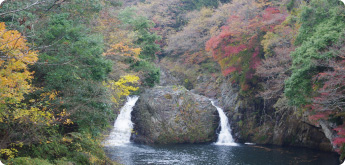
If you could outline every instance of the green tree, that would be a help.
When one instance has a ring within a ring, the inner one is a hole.
[[[154,33],[149,30],[155,26],[153,22],[142,16],[136,16],[135,11],[137,10],[134,8],[125,8],[124,10],[119,13],[119,19],[128,26],[132,27],[133,30],[136,34],[136,38],[133,43],[139,46],[140,46],[142,50],[139,56],[141,59],[154,60],[156,57],[156,52],[160,51],[160,46],[155,42],[161,39],[161,37]]]
[[[295,51],[291,53],[292,61],[292,75],[285,83],[285,94],[289,99],[291,105],[296,105],[298,106],[310,103],[310,97],[313,91],[312,86],[313,84],[312,77],[326,69],[320,65],[318,61],[327,60],[335,56],[332,51],[328,51],[328,47],[337,41],[345,29],[345,10],[343,6],[340,6],[338,0],[313,0],[307,5],[302,7],[302,9],[299,21],[301,25],[295,42],[298,47]]]

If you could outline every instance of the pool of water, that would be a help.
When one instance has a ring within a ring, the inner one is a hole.
[[[147,164],[168,165],[173,164],[204,165],[280,165],[339,165],[338,156],[334,153],[322,152],[304,148],[296,148],[288,147],[290,148],[270,146],[248,145],[241,144],[237,146],[223,146],[211,144],[189,144],[167,145],[147,145],[131,143],[120,146],[111,146],[105,147],[105,150],[111,159],[125,165],[134,165],[138,164],[143,165]]]

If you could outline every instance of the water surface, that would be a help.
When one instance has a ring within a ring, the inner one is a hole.
[[[104,147],[110,158],[120,163],[127,165],[134,165],[138,164],[142,165],[149,164],[165,165],[175,164],[180,165],[184,164],[193,165],[324,165],[339,165],[338,156],[334,153],[322,152],[304,148],[292,148],[272,147],[252,145],[227,146],[208,144],[189,144],[167,145],[155,145],[151,146],[140,144],[129,143],[121,146],[112,146]]]

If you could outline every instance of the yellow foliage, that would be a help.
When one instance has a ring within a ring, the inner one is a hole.
[[[67,119],[62,123],[66,125],[72,124],[74,123],[70,120],[72,119]]]
[[[19,103],[23,99],[24,99],[23,95],[30,92],[33,88],[29,82],[33,77],[33,72],[28,71],[27,65],[35,63],[38,59],[37,51],[31,51],[27,45],[26,40],[18,31],[14,30],[6,30],[5,23],[0,21],[0,53],[1,51],[0,60],[0,104],[4,104],[8,103],[10,104]]]
[[[272,2],[269,1],[271,0],[255,0],[255,5],[259,8],[264,8],[266,6],[272,6]]]
[[[63,137],[62,140],[63,142],[72,143],[73,139],[67,137]]]
[[[103,85],[110,89],[112,92],[112,96],[111,98],[112,102],[117,103],[119,99],[123,96],[127,96],[129,95],[131,91],[135,91],[139,89],[139,87],[134,87],[126,84],[131,83],[138,83],[139,79],[139,77],[134,75],[125,75],[127,76],[123,76],[117,81],[111,80],[107,82],[103,82]]]
[[[0,157],[8,157],[6,158],[11,159],[13,158],[17,155],[18,151],[16,148],[13,147],[19,147],[19,148],[23,147],[23,142],[18,142],[16,143],[12,143],[10,144],[11,148],[9,149],[0,149]]]
[[[1,157],[8,157],[8,159],[12,159],[13,158],[17,155],[18,151],[17,149],[13,148],[9,149],[1,149],[0,152]]]
[[[0,25],[0,50],[1,54],[0,59],[0,122],[15,122],[20,123],[24,122],[41,123],[50,123],[53,117],[52,113],[46,110],[49,103],[44,103],[48,105],[31,106],[20,102],[24,99],[24,95],[35,90],[35,88],[31,86],[30,82],[33,77],[33,72],[28,71],[28,65],[35,63],[38,59],[37,51],[32,51],[27,45],[26,40],[17,30],[6,30],[5,23],[1,22]],[[41,94],[42,100],[43,101],[47,95],[50,100],[54,100],[58,92],[54,91],[52,92]],[[32,99],[28,101],[33,104],[38,100]],[[10,104],[15,105],[10,109],[5,107]]]
[[[141,48],[132,48],[125,44],[121,42],[120,43],[112,45],[110,49],[105,53],[103,54],[106,55],[116,55],[118,54],[124,56],[131,56],[135,58],[136,59],[140,58],[139,57],[140,51],[141,53]]]

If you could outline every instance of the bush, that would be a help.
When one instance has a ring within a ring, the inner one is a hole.
[[[37,158],[23,157],[20,157],[13,159],[7,162],[5,162],[6,164],[21,165],[52,165],[49,161]]]
[[[160,77],[160,70],[158,67],[154,66],[154,64],[144,60],[139,60],[141,61],[137,61],[132,64],[131,64],[130,68],[135,71],[138,72],[142,73],[140,77],[144,86],[152,87],[157,83],[159,83]]]

